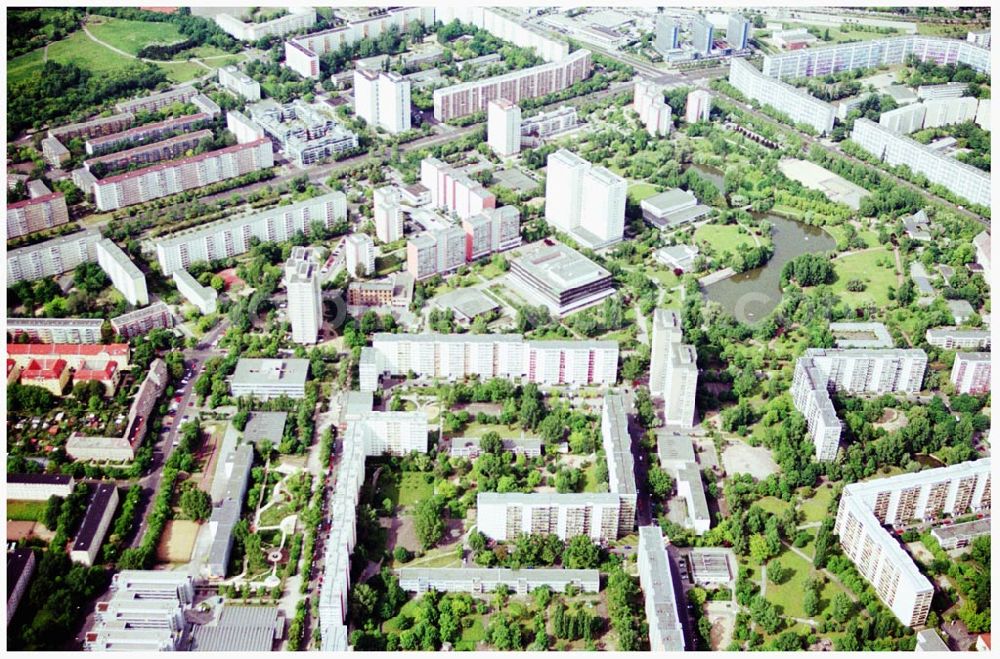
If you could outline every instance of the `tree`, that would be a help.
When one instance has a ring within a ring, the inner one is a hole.
[[[793,572],[793,570],[784,566],[780,561],[774,559],[768,566],[768,578],[771,582],[779,585],[787,581]]]
[[[370,619],[378,603],[378,594],[372,586],[367,583],[361,583],[354,586],[351,595],[352,615],[359,625]]]
[[[60,512],[63,501],[62,497],[55,495],[51,495],[48,500],[42,519],[43,524],[51,531],[55,531],[57,526]]]
[[[763,564],[775,554],[771,545],[765,536],[760,534],[755,534],[750,537],[750,553],[753,560],[758,563]]]
[[[774,605],[763,597],[759,595],[755,595],[751,600],[750,609],[750,614],[753,621],[759,625],[769,634],[773,634],[780,630],[782,624],[782,620]]]
[[[108,278],[98,263],[94,262],[86,262],[77,266],[74,272],[74,286],[90,295],[97,295],[110,283]]]
[[[585,535],[576,535],[567,544],[562,556],[563,567],[570,569],[592,569],[597,568],[601,560],[601,551],[599,547],[591,541],[589,537]]]
[[[658,499],[664,499],[669,496],[673,489],[674,485],[672,477],[664,470],[657,465],[653,464],[649,466],[647,479],[651,494]]]
[[[443,534],[444,530],[444,522],[443,517],[444,507],[443,502],[435,496],[422,501],[417,505],[414,515],[414,522],[417,535],[424,549],[428,549],[436,544]]]
[[[806,590],[803,600],[803,609],[807,616],[815,616],[819,614],[820,610],[820,598],[816,590],[817,589],[810,588]]]
[[[846,623],[853,613],[854,607],[853,603],[846,593],[840,592],[835,595],[831,604],[831,618],[842,624]]]
[[[196,487],[188,487],[181,495],[180,500],[180,504],[183,514],[190,519],[197,521],[201,521],[207,519],[211,516],[212,508],[212,503],[210,494]]]

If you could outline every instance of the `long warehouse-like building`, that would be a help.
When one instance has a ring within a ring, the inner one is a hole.
[[[845,554],[855,565],[861,574],[873,587],[879,597],[904,625],[917,628],[926,622],[934,592],[932,584],[918,569],[910,556],[885,527],[906,525],[938,519],[943,515],[957,516],[991,509],[991,460],[986,458],[951,466],[847,485],[842,494],[837,515],[835,529]]]

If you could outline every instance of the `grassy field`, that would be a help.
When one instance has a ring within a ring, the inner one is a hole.
[[[878,236],[877,232],[869,230],[864,230],[857,233],[865,243],[867,247],[874,247],[878,245]],[[846,231],[843,225],[829,225],[822,227],[839,242],[846,238]]]
[[[735,224],[729,225],[706,224],[698,228],[694,234],[694,242],[699,243],[705,242],[713,247],[718,254],[725,252],[735,253],[740,250],[755,246],[754,237],[741,231],[741,227]]]
[[[648,183],[634,183],[629,185],[627,193],[629,198],[634,202],[637,203],[658,193],[657,187]]]
[[[791,504],[782,500],[772,496],[767,496],[754,503],[767,512],[772,514],[779,515],[789,508]]]
[[[270,507],[263,511],[260,516],[260,526],[276,526],[286,517],[296,512],[294,505],[290,502]]]
[[[785,548],[774,560],[780,561],[783,567],[792,569],[792,574],[784,583],[779,585],[768,580],[766,591],[766,599],[774,604],[783,615],[799,618],[808,618],[802,607],[802,601],[806,582],[810,577],[820,575],[810,563],[801,557]],[[820,601],[821,610],[829,606],[834,596],[844,590],[834,583],[827,581],[820,593]]]
[[[897,276],[893,254],[885,248],[861,253],[849,254],[833,261],[836,279],[832,287],[833,292],[850,305],[857,306],[872,304],[882,308],[888,304],[888,288],[897,286]],[[859,279],[867,284],[866,290],[859,292],[848,291],[846,287],[848,280]],[[880,260],[884,265],[879,265]]]
[[[433,483],[427,483],[422,472],[403,472],[398,488],[395,484],[387,484],[382,488],[384,496],[390,498],[396,506],[411,506],[433,495]]]
[[[518,426],[509,426],[502,424],[482,424],[472,420],[459,434],[460,436],[473,437],[480,437],[490,431],[495,431],[503,438],[520,439],[522,431]]]
[[[485,617],[480,615],[472,617],[472,625],[462,630],[461,639],[456,646],[457,650],[475,651],[476,644],[484,640],[486,636]]]
[[[9,500],[7,503],[7,519],[15,521],[40,521],[44,513],[47,503],[46,501]]]
[[[602,482],[597,479],[597,466],[595,462],[589,466],[584,472],[585,479],[584,492],[608,492],[608,486],[606,483]]]
[[[114,47],[135,55],[144,47],[153,44],[171,44],[185,40],[176,25],[169,23],[160,23],[101,17],[93,17],[88,23],[88,29],[96,38]]]
[[[803,501],[801,508],[805,517],[805,522],[813,522],[822,521],[828,517],[828,508],[833,496],[833,488],[830,484],[825,484],[816,490],[813,497]]]

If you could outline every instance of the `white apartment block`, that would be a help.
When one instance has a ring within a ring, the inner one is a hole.
[[[361,414],[352,424],[349,437],[363,442],[365,455],[369,457],[376,457],[387,455],[403,456],[415,451],[426,453],[428,449],[428,432],[427,415],[421,411],[412,412],[396,411],[377,412],[372,411]]]
[[[88,506],[73,543],[70,553],[70,559],[74,562],[89,566],[93,566],[116,510],[119,499],[117,488],[114,483],[99,483],[91,486],[92,494]]]
[[[434,90],[434,118],[441,122],[475,113],[485,111],[490,100],[504,98],[514,103],[530,98],[534,98],[561,91],[590,76],[592,69],[591,51],[581,49],[570,54],[562,60],[512,72],[489,78],[462,83]]]
[[[7,205],[7,238],[11,239],[63,225],[68,223],[70,218],[64,195],[60,192],[52,193],[43,187],[45,194],[13,203]],[[29,184],[29,192],[32,185],[41,181],[33,181]]]
[[[403,222],[403,211],[401,205],[399,189],[393,186],[384,186],[373,191],[374,210],[373,211],[376,236],[382,243],[390,243],[402,238],[404,233]]]
[[[126,299],[133,306],[144,306],[149,304],[149,297],[145,277],[141,271],[131,260],[113,241],[105,238],[96,243],[95,248],[99,265],[109,277],[113,285]]]
[[[521,146],[521,110],[519,106],[505,99],[495,99],[488,102],[487,119],[487,140],[490,147],[498,156],[506,157],[519,153]]]
[[[967,42],[974,44],[983,48],[989,49],[991,44],[991,31],[969,32],[967,35]]]
[[[283,35],[314,26],[317,19],[316,12],[312,7],[288,6],[288,13],[283,16],[262,23],[250,22],[244,22],[229,13],[220,13],[215,16],[215,23],[224,31],[239,41],[255,42],[266,37]]]
[[[248,111],[253,121],[262,127],[265,132],[296,165],[303,168],[318,161],[358,148],[358,136],[347,128],[331,106],[321,101],[308,102],[300,98],[281,104],[272,99],[266,99],[249,107]]]
[[[97,228],[78,232],[36,244],[7,251],[7,282],[9,286],[20,281],[31,281],[60,274],[71,271],[83,262],[97,262],[96,243],[102,238]]]
[[[355,278],[372,275],[375,270],[375,245],[371,237],[362,233],[355,233],[346,237],[344,244],[347,271],[350,276]]]
[[[814,97],[806,91],[783,82],[758,71],[753,65],[741,59],[732,58],[728,82],[747,98],[769,106],[787,115],[793,122],[807,124],[821,134],[826,134],[832,131],[836,110],[832,105]]]
[[[444,208],[453,212],[461,219],[477,214],[488,208],[496,208],[496,197],[479,183],[436,158],[426,158],[421,161],[421,184],[430,191],[431,202],[435,207]]]
[[[496,377],[513,380],[517,378],[543,385],[613,385],[617,378],[618,344],[613,341],[525,341],[520,334],[482,335],[407,334],[376,333],[369,352],[362,351],[361,366],[370,377],[362,378],[361,391],[374,391],[380,374],[402,375],[412,371],[419,377],[459,380],[475,376],[483,380]]]
[[[492,8],[479,6],[454,5],[435,8],[434,19],[446,24],[456,19],[463,23],[471,24],[487,31],[500,39],[511,42],[520,47],[533,49],[545,62],[552,62],[564,59],[569,55],[569,44],[564,40],[551,36],[546,32],[531,25],[528,19],[518,16],[516,9]]]
[[[399,570],[399,585],[404,591],[422,593],[430,591],[445,592],[463,592],[481,594],[495,591],[501,585],[506,586],[509,591],[521,595],[529,594],[538,588],[547,587],[556,592],[565,593],[568,586],[573,585],[581,592],[599,593],[600,575],[598,570],[484,568],[405,568]]]
[[[787,79],[824,76],[850,70],[904,63],[911,54],[922,61],[932,61],[938,65],[965,63],[981,73],[990,74],[990,50],[972,43],[948,38],[919,35],[902,36],[802,49],[776,55],[764,55],[763,72],[769,77]]]
[[[951,371],[950,380],[955,387],[956,393],[977,395],[986,393],[990,391],[991,360],[991,353],[974,352],[970,353],[960,352],[955,355],[953,366]]]
[[[688,124],[709,120],[712,104],[712,94],[706,90],[700,89],[695,89],[689,93],[686,100],[685,115],[685,120]]]
[[[975,204],[990,206],[990,177],[989,173],[968,165],[923,144],[862,118],[855,121],[851,139],[867,152],[889,165],[907,165],[914,174],[923,174],[932,183],[937,183]]]
[[[579,156],[565,149],[561,149],[548,157],[547,165],[545,214],[547,222],[555,228],[568,234],[580,244],[593,249],[609,246],[622,240],[624,233],[624,222],[627,181],[603,167],[595,167]]]
[[[469,262],[482,258],[491,254],[515,248],[521,244],[520,225],[520,212],[517,206],[505,206],[500,208],[486,209],[481,213],[462,220],[462,228],[465,234],[466,242],[465,260]]]
[[[835,412],[823,375],[816,368],[811,359],[801,357],[796,363],[791,390],[794,405],[806,418],[808,430],[816,448],[816,461],[832,461],[836,459],[842,430],[842,425]]]
[[[194,597],[194,580],[186,571],[125,570],[112,576],[112,599],[97,604],[93,626],[84,634],[84,649],[91,651],[129,651],[134,652],[171,651],[177,649],[187,630],[183,612],[192,605]]]
[[[921,103],[913,103],[881,114],[879,118],[879,125],[898,133],[907,134],[919,130],[923,127],[927,111],[925,104]]]
[[[976,262],[982,267],[985,280],[991,282],[991,234],[984,230],[973,239],[973,244],[976,250]]]
[[[601,422],[602,442],[606,457],[608,472],[609,492],[618,495],[620,500],[619,519],[619,528],[621,533],[629,533],[635,527],[637,495],[632,448],[632,439],[628,430],[627,412],[624,399],[620,394],[609,393],[604,396]]]
[[[273,152],[270,140],[261,139],[254,141],[235,145],[174,161],[166,162],[99,180],[93,185],[94,201],[100,211],[108,211],[201,187],[274,166]]]
[[[397,134],[411,129],[410,99],[411,91],[411,82],[395,72],[374,71],[365,69],[355,69],[354,74],[353,89],[355,114],[372,126],[381,128],[391,134]]]
[[[673,127],[671,107],[666,103],[662,88],[658,85],[649,80],[640,79],[635,82],[634,89],[633,108],[651,136],[661,136],[669,134]]]
[[[166,328],[172,327],[174,320],[169,308],[164,301],[158,301],[146,307],[140,308],[110,319],[114,332],[127,339],[147,333],[153,329]]]
[[[482,493],[477,494],[477,529],[491,539],[499,541],[515,540],[521,534],[553,534],[565,541],[579,535],[585,535],[596,541],[610,542],[632,530],[619,528],[621,503],[618,495],[611,493],[572,493],[568,494],[548,493]]]
[[[959,98],[963,96],[968,88],[968,84],[961,82],[950,82],[945,84],[925,85],[919,86],[917,90],[917,97],[923,100],[951,98]]]
[[[449,273],[466,263],[467,244],[465,232],[461,226],[449,226],[429,231],[410,239],[407,243],[407,271],[417,280],[423,280],[435,275]]]
[[[217,309],[217,302],[218,294],[215,289],[199,284],[187,270],[178,270],[173,273],[173,280],[179,292],[204,315],[214,313]]]
[[[959,349],[982,349],[989,348],[991,344],[990,332],[986,330],[972,329],[962,329],[955,327],[940,327],[926,330],[925,339],[929,345],[950,350]]]
[[[845,487],[840,500],[835,528],[845,554],[874,588],[879,597],[904,625],[914,628],[923,625],[929,612],[934,589],[932,585],[917,568],[912,559],[885,527],[907,525],[911,523],[933,521],[944,515],[956,516],[991,509],[991,460],[987,458],[955,465],[851,484]]]
[[[241,96],[249,101],[259,101],[261,98],[260,83],[254,80],[234,66],[232,65],[218,68],[218,81],[221,86]]]
[[[26,335],[31,343],[99,344],[102,340],[102,330],[104,319],[72,318],[51,319],[45,318],[14,318],[8,317],[6,320],[8,333],[15,338],[19,335]]]
[[[250,249],[251,238],[255,237],[264,242],[282,242],[290,240],[296,232],[307,232],[313,222],[320,222],[328,229],[347,216],[347,196],[341,192],[334,192],[287,206],[281,206],[257,213],[219,222],[161,237],[156,244],[157,256],[162,273],[167,276],[180,269],[187,269],[192,263],[222,259],[244,253]]]
[[[6,485],[5,496],[7,500],[46,501],[52,496],[67,497],[72,493],[76,483],[72,475],[33,473],[7,473],[6,478]]]
[[[806,349],[804,357],[812,360],[814,365],[826,380],[828,388],[852,394],[917,393],[921,390],[927,359],[926,353],[919,349],[895,349],[873,350],[857,348],[831,349]]]
[[[53,137],[46,137],[41,141],[42,153],[45,161],[53,167],[58,168],[67,160],[71,157],[70,151],[57,139]]]
[[[308,359],[261,359],[241,358],[238,362],[234,373],[230,379],[230,387],[233,397],[246,396],[264,400],[286,396],[295,399],[305,398],[305,383],[308,377],[309,363]]]
[[[318,55],[304,46],[298,40],[290,40],[285,42],[285,65],[303,77],[308,78],[316,78],[320,76],[321,69]]]
[[[978,99],[971,97],[963,97],[961,98],[944,98],[928,100],[922,104],[926,109],[923,128],[932,128],[975,120],[979,103]]]
[[[199,92],[190,82],[173,88],[117,103],[115,107],[118,112],[125,113],[133,113],[143,110],[152,112],[177,103],[186,103],[192,100]]]
[[[726,41],[733,50],[742,50],[747,48],[749,38],[751,30],[750,21],[743,15],[737,12],[733,12],[727,18],[727,22]]]
[[[683,343],[683,333],[679,315],[675,310],[663,309],[654,310],[649,387],[651,395],[664,398],[664,423],[685,427],[693,427],[695,417],[695,402],[698,376],[697,355],[693,346]]]
[[[288,318],[292,328],[292,341],[301,344],[313,344],[317,342],[322,323],[323,306],[319,272],[320,262],[314,249],[295,245],[286,264],[284,281],[287,294]]]
[[[659,526],[644,526],[639,528],[639,536],[637,552],[637,564],[641,589],[644,595],[644,608],[649,631],[650,648],[651,652],[681,652],[685,650],[684,634],[678,612],[677,596],[674,587],[669,558],[666,549],[666,541]]]
[[[576,108],[572,106],[561,106],[553,110],[537,114],[526,118],[522,118],[520,130],[520,146],[538,147],[546,139],[553,137],[576,127],[578,123]]]
[[[699,535],[703,535],[711,529],[712,519],[705,493],[705,487],[697,459],[692,437],[682,430],[675,427],[666,427],[656,430],[658,459],[661,467],[672,475],[675,480],[677,496],[684,500],[687,510],[685,525]]]

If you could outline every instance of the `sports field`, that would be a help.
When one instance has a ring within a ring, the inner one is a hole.
[[[196,522],[188,520],[170,520],[166,522],[164,531],[157,549],[157,559],[163,562],[174,563],[184,563],[190,560],[200,525]]]

